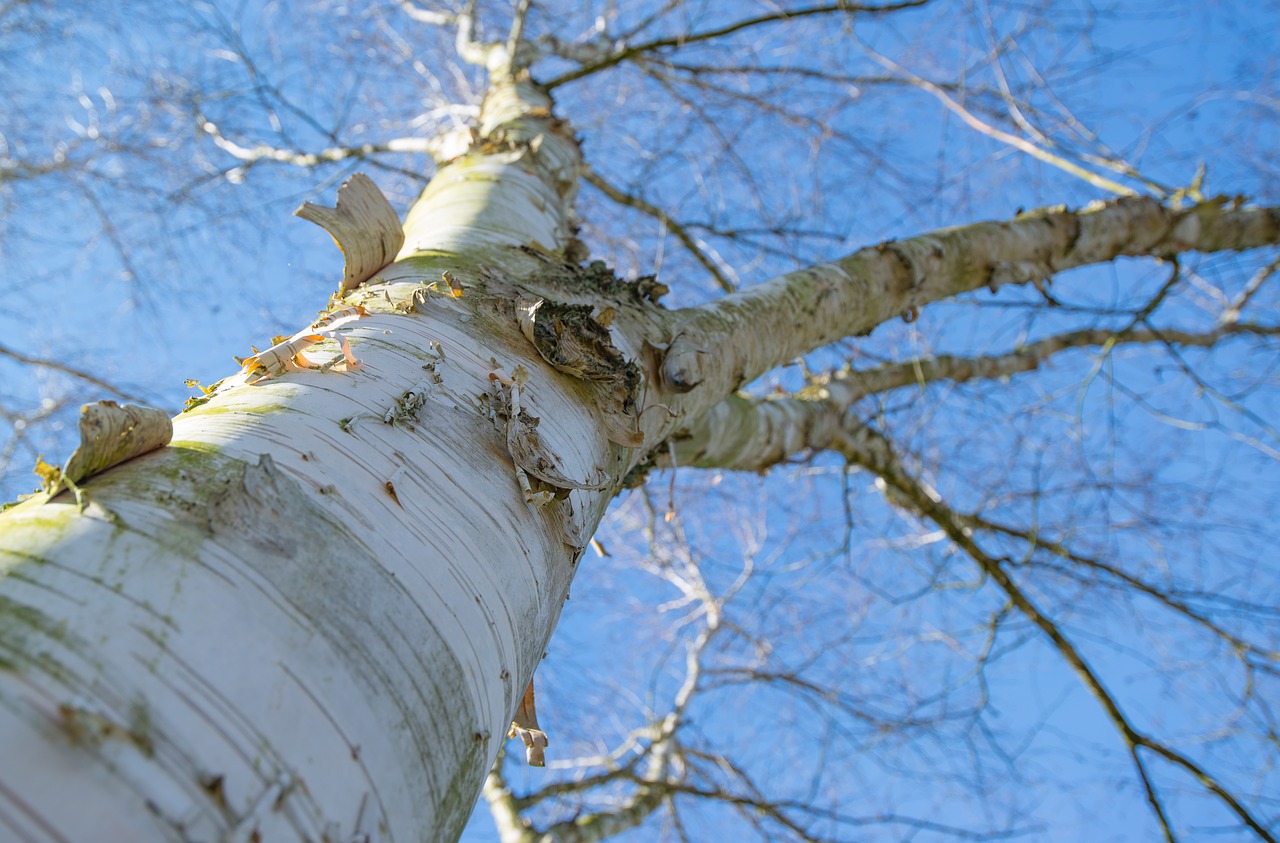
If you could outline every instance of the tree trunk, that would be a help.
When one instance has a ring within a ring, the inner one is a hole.
[[[170,445],[91,478],[79,506],[69,493],[13,507],[0,522],[0,797],[0,837],[47,840],[373,840],[446,840],[459,835],[558,618],[576,562],[631,463],[631,451],[612,442],[600,405],[612,402],[618,440],[636,383],[592,381],[558,372],[542,356],[573,370],[545,341],[540,352],[521,329],[553,333],[577,311],[550,322],[534,310],[539,286],[565,285],[560,260],[571,241],[569,213],[580,166],[576,141],[548,114],[549,102],[529,85],[508,84],[490,93],[475,151],[442,168],[408,217],[400,259],[342,303],[367,308],[346,333],[362,365],[228,380],[204,404],[177,417]],[[623,284],[614,309],[650,310]]]

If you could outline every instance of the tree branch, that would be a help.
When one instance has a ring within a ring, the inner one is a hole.
[[[760,25],[822,14],[858,12],[872,14],[889,13],[926,5],[930,0],[907,0],[899,3],[880,6],[869,6],[844,2],[796,10],[786,10],[746,19],[714,29],[701,32],[660,38],[632,46],[626,46],[624,42],[615,43],[613,51],[599,60],[563,74],[542,84],[548,90],[614,66],[631,58],[669,47],[681,47],[718,38]]]
[[[454,25],[459,17],[458,13],[427,10],[421,7],[411,0],[398,0],[398,4],[405,13],[413,20],[430,25],[443,26]]]
[[[698,559],[690,552],[682,529],[677,522],[658,538],[659,511],[646,495],[641,498],[648,516],[645,531],[654,556],[642,566],[654,576],[675,587],[681,596],[667,606],[687,607],[687,618],[699,627],[686,648],[684,677],[674,694],[669,711],[632,736],[626,744],[640,750],[624,764],[617,763],[624,753],[614,750],[601,762],[609,767],[604,772],[573,781],[554,782],[524,797],[513,797],[502,782],[500,769],[491,774],[485,792],[501,829],[504,823],[515,830],[503,834],[503,843],[595,843],[639,826],[668,800],[687,771],[686,752],[677,735],[696,696],[703,690],[704,663],[712,644],[726,628],[724,605],[740,591],[754,571],[753,554],[746,553],[739,577],[720,592],[714,592],[703,575]],[[552,798],[582,793],[585,802],[591,795],[620,782],[635,786],[625,798],[610,792],[607,807],[538,828],[525,825],[516,830],[511,819],[531,806]]]
[[[788,800],[781,801],[771,800],[758,793],[754,795],[743,795],[717,789],[702,788],[679,783],[672,788],[677,793],[725,803],[743,809],[747,815],[763,816],[796,835],[805,843],[826,843],[850,838],[817,836],[787,813],[810,815],[814,819],[856,828],[877,827],[898,828],[904,839],[909,839],[912,832],[930,832],[962,840],[984,841],[1008,839],[1023,836],[1035,829],[1013,828],[990,832],[982,832],[936,822],[925,818],[901,814],[884,814],[868,816],[855,816],[832,810],[816,809],[812,806]],[[716,759],[722,765],[726,762]],[[734,773],[742,774],[735,768]]]
[[[914,85],[935,97],[943,106],[956,115],[970,128],[1074,176],[1096,187],[1121,196],[1135,195],[1136,191],[1091,171],[1049,150],[1046,138],[1039,144],[1002,130],[980,119],[970,110],[964,107],[939,86],[917,75],[885,56],[863,45],[863,49],[876,61],[886,68],[902,76]]]
[[[532,843],[536,839],[521,816],[518,802],[507,785],[503,776],[503,768],[505,752],[500,750],[493,767],[487,775],[482,790],[482,794],[486,801],[498,832],[500,843]]]
[[[1109,348],[1122,345],[1159,343],[1192,347],[1210,347],[1230,336],[1280,336],[1280,326],[1268,326],[1226,321],[1203,333],[1169,329],[1134,329],[1128,330],[1084,329],[1045,338],[1006,354],[978,357],[943,356],[892,363],[867,370],[847,370],[818,378],[800,395],[755,397],[738,394],[724,400],[675,435],[675,463],[693,467],[764,472],[781,462],[808,452],[837,449],[843,440],[838,432],[849,423],[845,414],[854,403],[868,395],[943,381],[957,383],[980,379],[991,380],[1038,369],[1053,356],[1072,349]],[[668,459],[660,453],[659,465]]]
[[[217,125],[207,120],[202,120],[200,127],[220,149],[237,159],[251,165],[261,161],[271,161],[301,167],[312,167],[325,163],[331,163],[354,158],[361,158],[380,153],[426,153],[436,159],[441,143],[452,139],[450,134],[430,138],[410,137],[393,139],[379,144],[363,144],[356,146],[335,146],[312,153],[289,149],[283,149],[264,144],[248,147],[238,144],[224,136]]]
[[[936,524],[956,546],[963,550],[1009,599],[1015,608],[1040,631],[1076,673],[1101,706],[1126,745],[1151,807],[1167,840],[1173,843],[1176,838],[1166,812],[1150,779],[1139,750],[1145,749],[1189,773],[1263,841],[1276,843],[1276,838],[1222,783],[1189,758],[1138,730],[1123,711],[1117,699],[1106,687],[1099,675],[1060,628],[1023,590],[1006,569],[1006,561],[989,555],[976,542],[961,516],[948,507],[937,492],[914,477],[899,461],[889,440],[871,428],[863,427],[849,436],[844,451],[852,462],[876,474],[892,492],[891,501]]]
[[[844,258],[793,272],[702,306],[675,312],[677,329],[662,361],[660,386],[670,394],[698,390],[712,401],[791,359],[845,337],[864,334],[893,316],[985,286],[991,288],[1040,280],[1069,268],[1110,261],[1121,255],[1168,258],[1187,251],[1207,252],[1255,248],[1280,242],[1280,208],[1261,207],[1240,208],[1218,199],[1183,209],[1169,208],[1150,198],[1126,197],[1076,210],[1054,209],[1021,215],[1007,222],[986,222],[865,248]],[[742,337],[771,336],[772,342],[742,342]],[[779,314],[790,315],[780,330]]]
[[[707,252],[706,248],[693,237],[685,226],[672,218],[669,214],[640,197],[624,192],[607,181],[593,169],[587,168],[583,174],[586,181],[616,203],[639,211],[660,221],[713,277],[722,290],[733,293],[737,288]]]
[[[55,360],[34,357],[0,346],[0,356],[8,357],[16,362],[26,365],[43,367],[57,371],[106,391],[124,400],[141,404],[149,404],[148,399],[121,389],[106,381],[83,370]]]
[[[1272,672],[1280,668],[1280,652],[1261,647],[1228,630],[1205,612],[1199,610],[1180,597],[1177,590],[1160,588],[1107,562],[1073,551],[1062,542],[1039,535],[1036,531],[1021,529],[998,523],[980,515],[966,515],[957,513],[957,517],[970,528],[1012,537],[1025,542],[1030,550],[1026,564],[1078,579],[1084,579],[1074,565],[1111,580],[1123,587],[1139,592],[1208,631],[1228,644],[1240,657],[1248,669],[1260,668]],[[1030,558],[1039,549],[1073,564],[1054,566]],[[1245,655],[1255,656],[1262,664],[1243,659]]]

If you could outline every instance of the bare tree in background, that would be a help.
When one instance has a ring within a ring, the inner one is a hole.
[[[76,406],[92,397],[175,406],[182,377],[226,374],[203,355],[302,327],[334,288],[329,235],[280,222],[303,199],[331,205],[336,186],[360,170],[409,213],[397,259],[329,304],[344,322],[363,370],[313,372],[234,376],[191,403],[170,446],[81,483],[46,465],[50,493],[7,511],[0,537],[0,828],[19,839],[303,839],[454,839],[495,755],[483,792],[502,842],[632,839],[992,839],[1053,837],[1275,840],[1280,596],[1274,562],[1276,487],[1276,87],[1264,57],[1274,11],[1179,9],[1197,38],[1237,38],[1232,87],[1200,86],[1165,104],[1126,103],[1123,90],[1149,60],[1106,45],[1174,16],[1168,9],[1076,3],[400,3],[106,8],[25,1],[0,6],[0,61],[15,117],[0,128],[0,226],[9,299],[61,301],[10,307],[0,349],[7,490],[41,453],[66,452]],[[526,772],[499,744],[535,667],[550,770]],[[573,600],[539,667],[572,579]],[[622,498],[586,551],[609,500]]]

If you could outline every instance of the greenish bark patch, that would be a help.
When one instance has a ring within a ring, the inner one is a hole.
[[[245,393],[238,391],[224,401],[211,400],[207,402],[191,408],[183,413],[183,417],[208,416],[230,414],[237,414],[259,416],[275,413],[295,411],[285,403],[273,402],[255,403],[247,399]]]
[[[35,608],[0,594],[0,667],[13,671],[23,671],[32,666],[38,667],[48,674],[56,676],[61,673],[58,665],[48,654],[43,642],[62,642],[66,637],[67,632],[64,624],[53,620]]]

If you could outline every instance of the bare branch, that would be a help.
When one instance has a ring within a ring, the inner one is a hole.
[[[475,36],[477,0],[466,0],[463,10],[456,17],[456,31],[455,47],[459,58],[470,64],[479,66],[486,67],[494,45],[484,45]]]
[[[915,74],[889,58],[864,45],[864,50],[873,58],[887,68],[909,80],[918,87],[934,96],[950,111],[975,130],[1068,173],[1096,187],[1121,196],[1136,196],[1136,191],[1088,170],[1077,164],[1050,151],[1043,142],[1039,145],[1024,138],[1011,134],[983,121],[949,95],[939,86]]]
[[[524,38],[524,31],[532,0],[517,0],[506,45],[506,50],[510,66],[507,72],[513,72],[525,66],[522,61],[526,57],[522,55],[523,49],[526,45]]]
[[[736,286],[708,253],[710,248],[695,238],[684,225],[674,219],[664,211],[640,197],[624,192],[607,181],[594,170],[587,168],[584,173],[585,180],[618,204],[635,209],[658,220],[673,234],[698,262],[710,273],[722,290],[732,292],[736,290]]]
[[[1256,817],[1220,781],[1184,755],[1137,729],[1097,673],[1059,626],[1024,590],[1006,569],[1006,561],[989,555],[977,543],[961,517],[946,504],[935,490],[921,482],[903,467],[888,439],[870,428],[863,427],[847,437],[845,454],[856,464],[876,474],[894,492],[892,499],[895,504],[906,507],[940,527],[954,544],[966,553],[1009,599],[1019,612],[1039,630],[1077,674],[1100,705],[1125,743],[1153,810],[1165,836],[1171,842],[1177,838],[1147,772],[1139,750],[1146,749],[1188,772],[1263,841],[1275,843],[1275,838],[1260,819]]]
[[[1057,354],[1070,350],[1090,348],[1110,349],[1124,345],[1162,343],[1169,346],[1210,347],[1231,336],[1280,337],[1280,327],[1227,322],[1201,333],[1169,329],[1132,329],[1128,330],[1084,329],[1046,338],[1005,354],[971,358],[943,356],[887,364],[868,370],[849,369],[815,378],[805,392],[797,396],[730,396],[680,431],[674,438],[677,464],[694,467],[764,472],[782,462],[809,453],[840,447],[848,408],[866,396],[912,386],[922,387],[941,381],[956,383],[978,380],[994,380],[1036,370]],[[659,450],[658,465],[666,465],[666,460]]]
[[[56,360],[35,357],[18,352],[0,345],[0,356],[7,357],[21,364],[41,367],[57,371],[108,392],[127,401],[145,405],[150,404],[150,399],[120,388],[86,371]]]
[[[802,9],[782,11],[758,16],[706,31],[656,39],[632,46],[626,46],[624,41],[616,43],[611,54],[595,62],[565,73],[543,84],[548,90],[603,70],[635,57],[671,47],[680,47],[711,40],[761,25],[817,15],[840,13],[884,14],[924,6],[930,0],[907,0],[903,2],[879,6],[870,6],[845,2]]]
[[[418,22],[438,26],[446,26],[455,24],[459,17],[458,13],[438,11],[434,11],[420,7],[412,0],[397,0],[400,7],[410,18]]]
[[[1244,308],[1261,287],[1280,269],[1280,257],[1255,272],[1235,299],[1231,301],[1229,306],[1219,319],[1224,323],[1235,323],[1239,318]]]
[[[250,147],[243,146],[225,137],[217,125],[207,120],[203,120],[200,127],[220,149],[233,157],[250,165],[263,161],[283,163],[299,167],[314,167],[321,164],[361,158],[382,153],[426,153],[436,159],[441,150],[441,145],[451,139],[450,135],[439,135],[429,138],[412,137],[398,138],[381,143],[331,147],[312,153],[296,150],[276,148],[266,144],[260,144]]]
[[[482,793],[488,805],[499,835],[500,843],[532,843],[536,838],[520,815],[520,806],[507,785],[503,776],[505,752],[500,750],[497,758],[484,783]]]
[[[1008,222],[987,222],[866,248],[847,257],[791,273],[702,306],[677,313],[682,325],[669,347],[662,366],[662,385],[673,394],[699,389],[703,395],[721,395],[802,354],[847,336],[862,334],[895,315],[985,286],[991,288],[1043,279],[1068,268],[1107,261],[1121,255],[1169,257],[1192,250],[1205,252],[1248,249],[1280,242],[1280,208],[1236,208],[1219,199],[1181,210],[1167,207],[1150,198],[1130,197],[1091,205],[1081,211],[1055,210],[1022,215]],[[775,326],[778,313],[797,314],[791,330],[780,335],[776,343],[733,343],[732,336],[763,335]]]
[[[1197,609],[1168,589],[1158,587],[1107,562],[1074,551],[1062,542],[1039,534],[1035,531],[1013,527],[998,523],[984,516],[957,513],[957,517],[970,528],[1017,538],[1026,543],[1028,550],[1026,565],[1041,568],[1050,568],[1050,564],[1035,558],[1039,549],[1073,564],[1051,567],[1055,572],[1075,578],[1083,578],[1079,568],[1113,581],[1121,587],[1141,593],[1210,632],[1228,644],[1237,654],[1256,656],[1262,663],[1246,662],[1250,669],[1256,666],[1272,671],[1280,669],[1280,652],[1257,645],[1228,630],[1206,613]],[[1096,575],[1089,581],[1098,582]]]
[[[1073,349],[1113,347],[1125,345],[1157,343],[1188,347],[1212,347],[1228,336],[1280,336],[1280,326],[1267,326],[1242,323],[1237,326],[1224,324],[1202,333],[1171,329],[1137,329],[1114,331],[1100,328],[1084,329],[1050,337],[1031,343],[1008,354],[969,358],[944,355],[883,365],[869,370],[848,370],[831,375],[828,383],[820,384],[830,389],[839,383],[838,389],[851,391],[850,403],[867,395],[913,385],[921,386],[940,381],[959,383],[980,379],[991,380],[1036,370],[1056,354]]]

